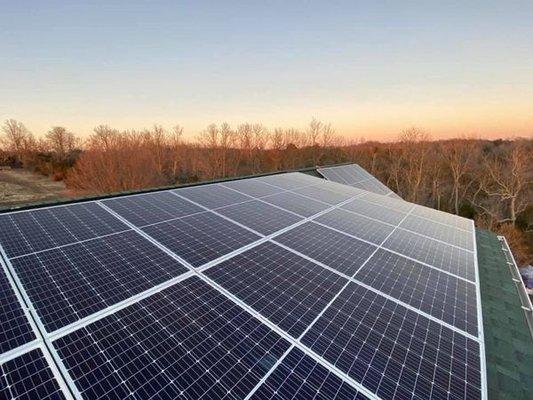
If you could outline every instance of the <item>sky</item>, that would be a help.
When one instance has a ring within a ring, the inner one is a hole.
[[[54,125],[62,125],[83,136],[102,123],[120,129],[182,125],[187,135],[194,135],[211,123],[260,122],[267,126],[304,128],[313,117],[332,124],[340,135],[390,141],[404,128],[415,126],[426,129],[435,139],[466,135],[491,138],[533,135],[533,0],[524,1],[264,1],[48,1],[0,0],[0,120],[12,118],[22,121],[34,134],[42,134]]]

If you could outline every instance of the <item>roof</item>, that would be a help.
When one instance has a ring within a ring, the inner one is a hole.
[[[502,247],[502,243],[495,234],[485,230],[476,229],[477,255],[477,261],[479,268],[479,282],[483,320],[484,335],[479,337],[485,344],[488,394],[490,399],[525,399],[530,397],[528,391],[528,383],[533,381],[533,343],[517,289],[513,280],[512,272],[508,267],[509,261]],[[321,177],[316,168],[308,168],[300,171],[312,176]],[[242,177],[235,179],[226,179],[222,181],[235,181],[249,177]],[[214,182],[204,182],[186,186],[197,186]],[[167,189],[161,188],[147,191],[151,192]],[[86,198],[67,203],[90,200]],[[37,351],[35,358],[43,357]],[[468,237],[472,239],[472,228]],[[253,177],[268,175],[273,174],[261,174]],[[103,197],[116,197],[117,194]],[[120,195],[133,194],[129,192]],[[236,220],[236,215],[230,217]],[[467,221],[470,227],[472,221]],[[471,251],[474,249],[472,241]],[[341,245],[337,243],[337,249]]]
[[[478,229],[476,231],[478,262],[480,278],[485,347],[487,366],[488,387],[489,399],[526,399],[531,398],[531,382],[533,382],[533,340],[530,335],[524,312],[521,307],[520,299],[513,281],[501,243],[496,235],[489,231]]]

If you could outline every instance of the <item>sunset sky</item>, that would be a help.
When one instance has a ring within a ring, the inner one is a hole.
[[[120,129],[149,127],[155,123],[168,127],[179,124],[192,136],[212,122],[261,122],[270,128],[278,126],[304,128],[312,117],[331,123],[341,135],[381,140],[394,138],[400,130],[413,125],[428,129],[435,139],[466,134],[485,137],[533,136],[533,1],[284,1],[104,1],[100,2],[52,1],[1,1],[0,48],[0,119],[16,118],[36,134],[42,134],[53,125],[62,125],[81,135],[89,134],[94,126],[105,123]]]

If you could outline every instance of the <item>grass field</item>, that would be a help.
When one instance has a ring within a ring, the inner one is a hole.
[[[56,182],[47,177],[20,169],[13,169],[11,170],[0,170],[0,209],[7,208],[13,206],[42,201],[50,201],[67,197],[64,182]]]

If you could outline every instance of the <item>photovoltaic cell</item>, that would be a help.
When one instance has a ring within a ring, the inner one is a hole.
[[[82,395],[90,399],[113,398],[126,398],[145,399],[149,398],[226,399],[242,399],[249,393],[289,347],[289,343],[210,286],[196,277],[192,277],[55,341],[54,344]]]
[[[355,212],[362,215],[387,223],[394,225],[398,225],[406,215],[405,213],[397,211],[387,208],[371,203],[367,202],[362,199],[358,198],[340,207],[343,209]]]
[[[294,192],[308,197],[312,199],[321,201],[329,204],[334,205],[338,204],[353,197],[353,195],[330,190],[324,184],[322,185],[309,187],[305,187],[292,190]]]
[[[353,181],[348,177],[348,176],[345,171],[342,171],[338,168],[319,168],[318,170],[320,174],[328,180],[344,184],[348,184]],[[360,178],[355,181],[365,179],[360,177],[358,177]]]
[[[287,210],[298,214],[304,217],[309,217],[326,209],[331,207],[331,205],[310,199],[291,192],[283,192],[271,196],[263,197],[262,200]]]
[[[318,169],[319,172],[328,180],[332,182],[337,182],[351,187],[360,189],[382,195],[394,194],[389,188],[372,175],[358,165],[356,164]]]
[[[171,192],[166,191],[130,196],[120,197],[103,201],[104,204],[120,215],[134,225],[138,227],[171,219],[185,216],[204,211],[204,209],[195,205],[190,202],[172,194]]]
[[[350,385],[335,375],[325,367],[318,363],[313,359],[298,348],[293,348],[272,373],[251,397],[252,400],[269,399],[294,400],[306,400],[310,399],[323,400],[332,400],[336,399],[351,400],[363,400],[367,398]]]
[[[362,268],[356,275],[356,279],[376,289],[425,312],[447,323],[478,337],[476,289],[475,285],[447,274],[384,250],[380,249]]]
[[[391,192],[391,190],[379,181],[376,179],[371,179],[358,183],[352,184],[352,186],[368,191],[379,194],[384,195],[385,195]]]
[[[395,230],[382,246],[384,247],[433,266],[444,271],[446,271],[471,281],[475,281],[475,266],[473,253],[406,231],[402,230]]]
[[[271,195],[283,191],[283,189],[272,186],[262,182],[258,179],[242,179],[238,180],[225,182],[224,181],[223,186],[240,191],[242,193],[255,197],[259,197]]]
[[[217,265],[205,271],[209,277],[291,335],[297,338],[305,330],[340,290],[346,282],[344,278],[272,243],[266,242]]]
[[[314,223],[309,222],[288,231],[276,237],[275,241],[281,243],[338,271],[352,277],[355,273],[368,258],[377,247]]]
[[[216,184],[217,185],[204,185],[174,190],[174,192],[201,205],[210,209],[214,209],[234,204],[252,200],[252,198],[248,196],[220,185]]]
[[[359,196],[365,193],[363,190],[350,186],[331,181],[323,181],[320,187],[326,188],[327,190],[343,194],[351,196],[349,197]]]
[[[379,245],[393,231],[394,227],[379,222],[341,209],[335,209],[315,219],[316,221],[331,227],[355,236],[361,239],[366,240]]]
[[[14,257],[88,239],[129,229],[126,225],[95,203],[82,203],[71,205],[4,214],[0,215],[0,243],[9,257]]]
[[[472,251],[474,246],[472,232],[463,230],[436,222],[430,221],[426,219],[411,215],[409,215],[400,225],[400,227],[452,244]]]
[[[323,180],[321,178],[313,177],[307,174],[299,173],[285,173],[283,174],[279,174],[266,176],[258,178],[259,181],[267,183],[278,187],[284,189],[288,190],[293,189],[300,187],[318,184]]]
[[[217,210],[217,212],[235,221],[264,235],[269,235],[277,231],[287,227],[303,219],[296,215],[257,200],[251,202],[230,206]]]
[[[21,305],[7,277],[0,266],[0,353],[6,352],[36,339],[32,329],[25,315]]]
[[[312,327],[303,338],[302,342],[324,358],[383,399],[407,398],[412,399],[480,399],[481,395],[479,347],[478,343],[392,301],[386,299],[351,282],[348,286]]]
[[[48,332],[53,331],[164,282],[187,271],[185,267],[153,244],[135,232],[130,231],[123,233],[29,255],[12,260],[13,266],[44,325]]]
[[[1,365],[0,388],[0,398],[5,399],[30,400],[41,399],[54,400],[65,399],[57,381],[54,376],[45,358],[40,349],[35,349],[6,362]]]
[[[373,193],[369,192],[361,196],[361,199],[370,202],[379,206],[386,207],[400,212],[407,213],[413,208],[413,204],[402,200],[400,200],[386,196],[380,195]]]
[[[143,231],[195,267],[197,267],[260,239],[261,237],[211,212],[206,212],[175,220],[161,223],[143,228]]]
[[[461,217],[448,213],[426,207],[416,206],[411,214],[418,216],[423,217],[427,219],[445,224],[451,225],[456,227],[467,231],[472,232],[472,220]]]

